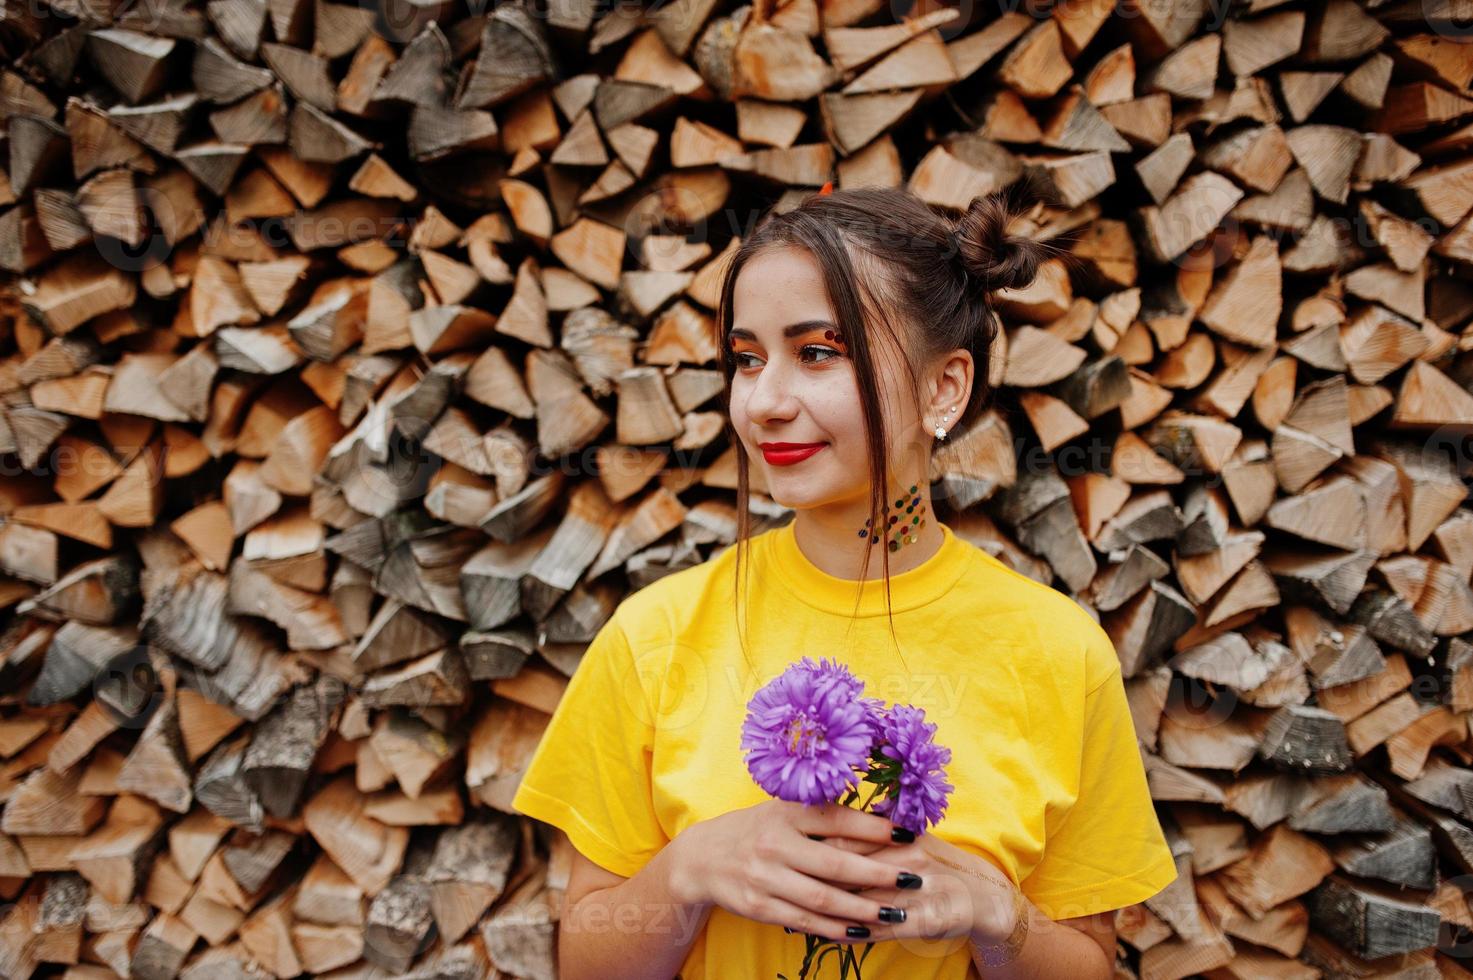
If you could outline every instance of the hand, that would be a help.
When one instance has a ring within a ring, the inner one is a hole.
[[[893,824],[885,817],[836,804],[813,806],[770,799],[750,807],[734,810],[691,826],[672,841],[677,850],[671,887],[674,898],[686,904],[714,904],[740,916],[831,939],[848,939],[847,928],[857,924],[873,930],[882,926],[880,909],[895,902],[875,897],[881,894],[914,894],[897,889],[898,873],[913,869],[858,852],[892,846]]]
[[[915,890],[896,889],[893,881],[887,885],[858,891],[856,896],[905,911],[904,922],[871,924],[869,937],[839,940],[851,943],[907,938],[942,940],[963,936],[989,946],[1001,942],[1012,934],[1016,921],[1015,884],[989,860],[928,833],[907,844],[886,844],[876,849],[868,842],[830,840],[828,844],[863,850],[870,859],[921,876],[924,886]]]

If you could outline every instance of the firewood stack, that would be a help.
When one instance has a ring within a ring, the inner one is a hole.
[[[1022,229],[1058,247],[1033,287],[997,295],[1006,326],[991,367],[999,402],[979,426],[939,448],[932,490],[957,533],[1097,612],[1121,655],[1150,780],[1182,874],[1161,896],[1119,914],[1124,973],[1141,977],[1465,976],[1473,849],[1473,512],[1467,501],[1472,413],[1473,53],[1455,0],[1120,0],[1077,0],[1043,9],[891,7],[876,0],[637,4],[347,4],[304,0],[108,3],[5,4],[0,104],[7,149],[0,191],[0,394],[0,895],[0,977],[551,978],[568,840],[509,811],[517,780],[587,643],[627,592],[702,560],[734,540],[736,448],[723,437],[712,325],[723,263],[765,207],[788,208],[822,185],[900,184],[951,208],[1021,180],[1045,197]],[[759,531],[788,513],[758,492]]]

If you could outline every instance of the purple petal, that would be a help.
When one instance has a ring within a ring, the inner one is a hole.
[[[806,656],[755,693],[748,705],[748,713],[742,727],[740,745],[745,752],[748,771],[763,790],[776,798],[810,804],[833,802],[858,783],[857,770],[865,766],[875,733],[875,719],[870,708],[858,698],[863,686],[844,666],[824,660],[816,663]]]
[[[881,750],[886,756],[901,761],[898,786],[872,805],[871,810],[918,834],[924,833],[927,827],[940,821],[948,805],[948,797],[955,787],[945,779],[944,767],[951,759],[951,750],[934,742],[935,724],[925,722],[923,709],[905,705],[896,705],[886,712],[880,723],[878,737],[885,743]]]

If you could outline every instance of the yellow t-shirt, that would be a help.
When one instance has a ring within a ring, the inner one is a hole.
[[[588,648],[550,722],[512,802],[515,810],[561,828],[581,854],[614,873],[630,878],[675,836],[694,823],[769,799],[747,772],[738,741],[747,703],[756,690],[802,656],[838,658],[865,684],[864,695],[919,706],[937,727],[935,740],[953,750],[946,776],[955,787],[943,819],[929,831],[996,864],[1052,919],[1109,911],[1151,897],[1176,878],[1175,867],[1152,804],[1113,645],[1101,627],[1070,597],[1021,575],[942,525],[946,541],[922,566],[890,576],[895,639],[889,634],[882,578],[866,584],[857,620],[852,618],[859,582],[830,576],[807,560],[789,523],[750,538],[750,587],[745,591],[747,649],[759,672],[752,674],[736,641],[734,546],[699,565],[667,575],[625,598]],[[803,936],[715,908],[682,966],[681,979],[795,977],[805,948]],[[863,967],[866,977],[953,980],[976,976],[964,938],[946,941],[896,940],[876,943]]]

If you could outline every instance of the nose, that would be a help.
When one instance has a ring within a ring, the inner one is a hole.
[[[782,364],[777,361],[770,361],[763,365],[748,388],[745,409],[752,422],[760,425],[775,421],[781,421],[793,418],[796,404]]]

